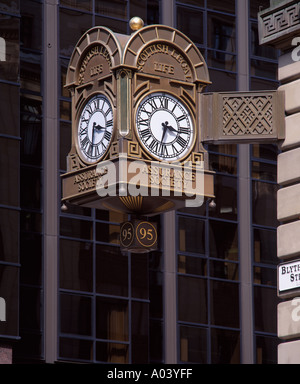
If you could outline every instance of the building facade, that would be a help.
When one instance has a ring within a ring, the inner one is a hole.
[[[0,321],[0,345],[2,361],[25,362],[151,363],[254,364],[277,363],[277,251],[276,247],[277,217],[277,145],[208,145],[210,169],[215,171],[215,199],[196,209],[189,208],[155,217],[160,235],[158,251],[146,255],[121,253],[118,238],[120,223],[128,218],[113,212],[70,206],[62,210],[60,175],[66,172],[66,159],[71,143],[71,98],[64,86],[70,57],[79,38],[93,26],[106,26],[116,33],[130,34],[129,21],[133,16],[140,16],[146,24],[165,24],[179,29],[197,45],[207,63],[212,83],[206,91],[237,91],[277,89],[278,52],[275,48],[259,45],[257,15],[260,7],[269,8],[269,1],[243,0],[184,0],[103,1],[93,0],[1,0],[0,5],[0,108],[2,119],[0,130],[1,159],[0,216],[1,230],[0,277],[0,297],[5,300],[5,321]]]

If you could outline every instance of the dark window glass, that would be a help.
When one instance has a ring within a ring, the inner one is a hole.
[[[262,90],[276,90],[278,87],[278,82],[266,80],[267,79],[251,78],[251,85],[250,89],[251,91]]]
[[[277,160],[278,153],[278,149],[277,145],[265,144],[255,144],[251,146],[252,148],[252,156],[258,159],[262,159],[269,160],[276,162]]]
[[[214,177],[215,197],[215,201],[216,205],[214,209],[209,209],[209,215],[212,217],[224,219],[229,220],[237,220],[237,180],[235,177],[231,177],[216,175]]]
[[[228,71],[235,72],[236,70],[236,57],[235,55],[231,55],[227,53],[223,53],[216,51],[208,50],[208,52],[207,63],[209,67],[214,67],[214,68]]]
[[[148,260],[147,255],[143,254],[132,254],[131,261],[131,267],[132,297],[144,299],[148,299],[149,284],[148,271]]]
[[[67,101],[60,101],[60,117],[62,120],[66,120],[70,121],[71,119],[71,102]]]
[[[279,301],[277,297],[276,289],[254,286],[254,294],[255,316],[255,330],[260,332],[277,333],[277,305]]]
[[[100,339],[112,340],[117,341],[128,341],[129,335],[128,303],[129,302],[126,300],[110,299],[106,298],[98,297],[96,299],[96,337]]]
[[[215,325],[234,328],[239,328],[239,284],[216,281],[210,281],[210,291],[211,313],[211,323]]]
[[[163,281],[163,274],[162,272],[158,272],[150,271],[150,285],[149,289],[150,307],[150,316],[160,318],[164,317],[163,316],[163,285],[162,287]]]
[[[203,328],[190,327],[186,326],[180,326],[180,361],[183,362],[205,364],[207,364],[207,329]]]
[[[22,267],[20,277],[21,283],[26,284],[41,285],[42,281],[42,237],[40,234],[26,233],[22,233],[20,240],[20,259]]]
[[[278,56],[278,50],[269,45],[260,45],[259,40],[258,27],[257,23],[251,23],[251,55],[261,57],[268,59],[271,59],[276,60]]]
[[[209,158],[210,168],[212,171],[231,174],[234,175],[238,174],[237,173],[237,159],[234,157],[224,156],[212,154],[209,154]]]
[[[147,0],[147,24],[149,25],[154,24],[158,24],[160,23],[160,19],[159,14],[160,16],[159,8],[160,0]]]
[[[204,0],[178,0],[180,1],[176,1],[184,4],[186,4],[200,7],[204,7]]]
[[[0,171],[2,183],[1,181],[0,186],[0,204],[5,204],[13,206],[19,206],[19,142],[15,140],[0,138]]]
[[[41,298],[42,298],[40,289],[29,287],[22,287],[20,294],[20,328],[33,330],[38,331],[41,329]]]
[[[61,337],[59,341],[59,353],[60,357],[64,358],[73,359],[87,360],[88,361],[93,359],[93,342],[89,340],[81,340]]]
[[[66,209],[67,207],[66,211],[64,210],[63,209],[64,214],[66,212],[69,214],[87,216],[91,216],[91,209],[89,208],[78,206],[79,205],[65,203]]]
[[[140,17],[145,21],[147,20],[147,0],[130,0],[130,18],[135,16],[139,16]]]
[[[60,68],[61,70],[61,74],[60,72],[61,78],[60,90],[62,98],[63,97],[70,98],[71,96],[70,92],[69,91],[65,86],[66,82],[67,71],[69,64],[69,60],[60,59],[61,64]]]
[[[41,65],[41,55],[37,54],[21,52],[20,76],[21,76],[20,82],[21,84],[21,89],[29,90],[37,93],[41,93],[41,76],[42,72]]]
[[[127,34],[128,24],[128,22],[126,21],[121,21],[99,16],[94,17],[96,21],[96,25],[100,25],[106,27],[107,27],[116,33]]]
[[[207,3],[207,7],[211,9],[226,12],[231,13],[235,13],[235,1],[233,0],[225,0],[221,1],[217,0],[209,0]]]
[[[0,208],[0,260],[2,261],[13,262],[17,263],[19,260],[19,212],[12,210]],[[0,295],[1,297],[1,290]]]
[[[262,9],[266,9],[270,7],[270,0],[250,0],[250,13],[251,17],[257,19],[257,15],[260,10]]]
[[[261,162],[252,162],[252,177],[257,179],[276,182],[277,180],[277,165],[275,164],[269,164]]]
[[[21,100],[21,162],[25,164],[34,165],[42,165],[42,117],[41,102],[40,98],[35,98],[28,96],[23,96]]]
[[[125,344],[112,343],[102,342],[97,342],[96,345],[96,359],[99,361],[107,363],[123,364],[127,364],[128,363],[129,353],[129,345]]]
[[[88,240],[92,240],[93,234],[92,227],[93,229],[93,223],[89,221],[84,220],[72,219],[71,218],[61,217],[60,222],[60,232],[62,236],[65,236],[79,238]]]
[[[87,291],[92,291],[93,287],[93,274],[92,269],[93,265],[92,260],[92,244],[87,242],[82,242],[60,239],[60,275],[60,287],[65,289]]]
[[[207,323],[207,282],[205,279],[188,277],[182,276],[178,276],[178,320],[183,321],[195,323]]]
[[[39,359],[42,354],[42,336],[38,334],[32,332],[20,330],[20,335],[22,342],[18,342],[14,345],[13,352],[13,360],[17,363],[19,361],[22,363],[28,361],[32,362],[31,357]],[[21,362],[20,360],[17,360],[21,358]]]
[[[200,44],[204,43],[203,37],[204,39],[203,11],[198,11],[194,9],[190,9],[183,7],[177,7],[177,27],[180,31],[184,33],[195,43]]]
[[[21,216],[21,229],[22,231],[31,232],[41,232],[42,230],[42,215],[39,213],[31,212],[23,210],[22,209]]]
[[[276,208],[277,204],[277,192],[278,188],[277,184],[266,183],[257,181],[253,181],[252,186],[253,202],[252,207],[253,223],[260,225],[277,227],[278,223],[277,218],[277,212]]]
[[[0,7],[0,11],[2,11],[10,13],[18,13],[20,9],[20,0],[13,0],[15,1],[7,0],[1,0]]]
[[[22,48],[26,48],[42,50],[42,19],[42,3],[32,0],[21,0],[21,11],[22,15],[21,22],[21,32],[20,36],[21,40]]]
[[[215,70],[211,68],[209,70],[210,77],[210,81],[213,83],[207,87],[207,91],[210,92],[219,92],[236,91],[237,85],[236,76],[237,75],[232,73],[219,70]]]
[[[138,302],[132,301],[132,321],[131,325],[132,339],[132,364],[144,364],[148,363],[149,355],[149,307],[148,303]]]
[[[219,329],[212,329],[211,332],[211,364],[240,364],[240,336],[239,332],[232,331]]]
[[[0,14],[0,79],[16,82],[19,80],[19,42],[20,22],[18,18]],[[5,93],[4,95],[6,98],[7,96]],[[9,111],[10,109],[5,110]]]
[[[212,13],[208,13],[208,18],[207,22],[208,30],[208,47],[216,50],[230,52],[235,53],[236,49],[235,36],[235,18],[223,15]]]
[[[85,14],[82,12],[75,11],[68,9],[62,9],[61,7],[60,12],[60,42],[60,54],[64,56],[71,56],[72,53],[76,44],[80,38],[86,31],[92,27],[92,15]]]
[[[21,167],[21,208],[40,209],[41,207],[41,171],[37,169]]]
[[[259,60],[253,60],[255,59],[251,60],[251,75],[253,76],[266,78],[272,80],[277,80],[277,78],[278,64]]]
[[[184,274],[188,274],[202,276],[206,276],[207,274],[207,260],[203,258],[193,257],[181,255],[178,255],[178,273]]]
[[[205,254],[205,221],[197,219],[179,217],[179,250],[182,252],[191,252],[196,253]]]
[[[19,136],[20,128],[19,130],[20,124],[20,115],[19,88],[15,86],[0,83],[0,119],[1,117],[0,133],[13,136]],[[0,63],[0,69],[1,67],[1,61]]]
[[[256,364],[277,364],[277,350],[279,342],[279,340],[277,337],[263,336],[257,336],[256,339]]]
[[[67,169],[67,156],[69,152],[70,152],[72,139],[71,138],[72,132],[72,128],[70,123],[62,122],[60,124],[60,169],[64,171],[68,170]]]
[[[150,353],[150,363],[163,363],[163,325],[161,321],[157,321],[153,320],[150,319],[149,341],[150,347],[149,345]]]
[[[119,244],[119,237],[120,229],[119,225],[115,225],[106,223],[98,223],[100,222],[96,223],[96,240],[102,242],[114,244]]]
[[[210,276],[212,277],[224,279],[229,280],[238,281],[239,279],[239,264],[220,261],[210,261]]]
[[[60,294],[60,299],[60,332],[65,333],[83,335],[90,336],[92,331],[91,316],[91,311],[92,307],[91,298],[77,295]]]
[[[216,258],[237,261],[238,259],[238,228],[236,224],[227,223],[219,221],[209,220],[210,233],[209,237],[210,241],[210,256]]]
[[[121,296],[128,296],[128,256],[122,255],[119,248],[101,245],[97,245],[96,250],[96,289],[97,293]]]
[[[277,256],[277,235],[276,230],[254,229],[254,262],[261,263],[273,265],[277,265],[278,261]]]
[[[127,19],[128,15],[127,14],[127,1],[121,0],[110,1],[108,0],[96,0],[95,3],[95,12],[105,16],[123,19]],[[141,15],[137,15],[140,16],[141,18]]]
[[[273,269],[261,267],[254,267],[254,283],[257,284],[267,285],[275,287],[277,284],[277,278],[276,271]]]
[[[6,321],[0,321],[0,335],[18,336],[19,310],[19,267],[0,265],[0,288],[1,296],[5,301],[5,317]],[[3,314],[3,311],[0,312]],[[3,303],[0,304],[3,305]]]
[[[60,4],[64,6],[72,7],[72,8],[85,10],[88,11],[92,11],[92,8],[93,0],[60,0]],[[97,0],[96,0],[96,4],[97,2]]]

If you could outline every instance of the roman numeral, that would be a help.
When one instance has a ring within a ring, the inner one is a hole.
[[[149,124],[149,119],[144,119],[140,118],[139,120],[139,124],[141,125],[148,126]]]
[[[190,133],[190,129],[186,127],[180,127],[179,130],[179,134],[185,134],[189,135]]]
[[[140,131],[141,139],[142,137],[143,141],[146,141],[147,142],[152,135],[151,136],[151,132],[149,128],[146,128],[148,129],[144,129],[143,131]]]
[[[169,102],[167,98],[166,97],[162,98],[163,97],[159,98],[160,102],[160,108],[167,109],[168,109],[168,104]]]
[[[183,115],[177,118],[178,123],[179,122],[187,118],[185,117],[187,116]]]
[[[108,141],[110,141],[111,137],[111,133],[109,131],[105,131],[104,137],[102,137]]]
[[[187,145],[187,141],[185,140],[180,136],[179,136],[177,140],[177,143],[183,148]]]
[[[89,142],[88,136],[85,136],[81,141],[81,147],[85,150]]]
[[[106,122],[106,127],[111,127],[113,124],[113,120],[112,119]]]
[[[154,99],[150,99],[148,102],[149,104],[152,108],[152,113],[154,109],[155,110],[158,109],[157,105]]]
[[[165,157],[169,156],[168,155],[167,145],[163,143],[161,143],[160,146],[160,152],[161,156]]]
[[[149,148],[154,152],[157,153],[158,151],[159,142],[157,140],[153,139],[153,141],[149,144]]]

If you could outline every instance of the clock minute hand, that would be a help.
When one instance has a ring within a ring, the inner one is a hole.
[[[93,123],[93,128],[97,130],[98,131],[103,130],[101,129],[105,129],[105,127],[103,127],[100,125],[96,125],[96,122]]]

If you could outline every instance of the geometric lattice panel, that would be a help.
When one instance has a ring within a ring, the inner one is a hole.
[[[272,96],[259,96],[255,97],[223,97],[223,134],[226,136],[255,135],[273,135],[273,128],[272,121],[273,111]]]

